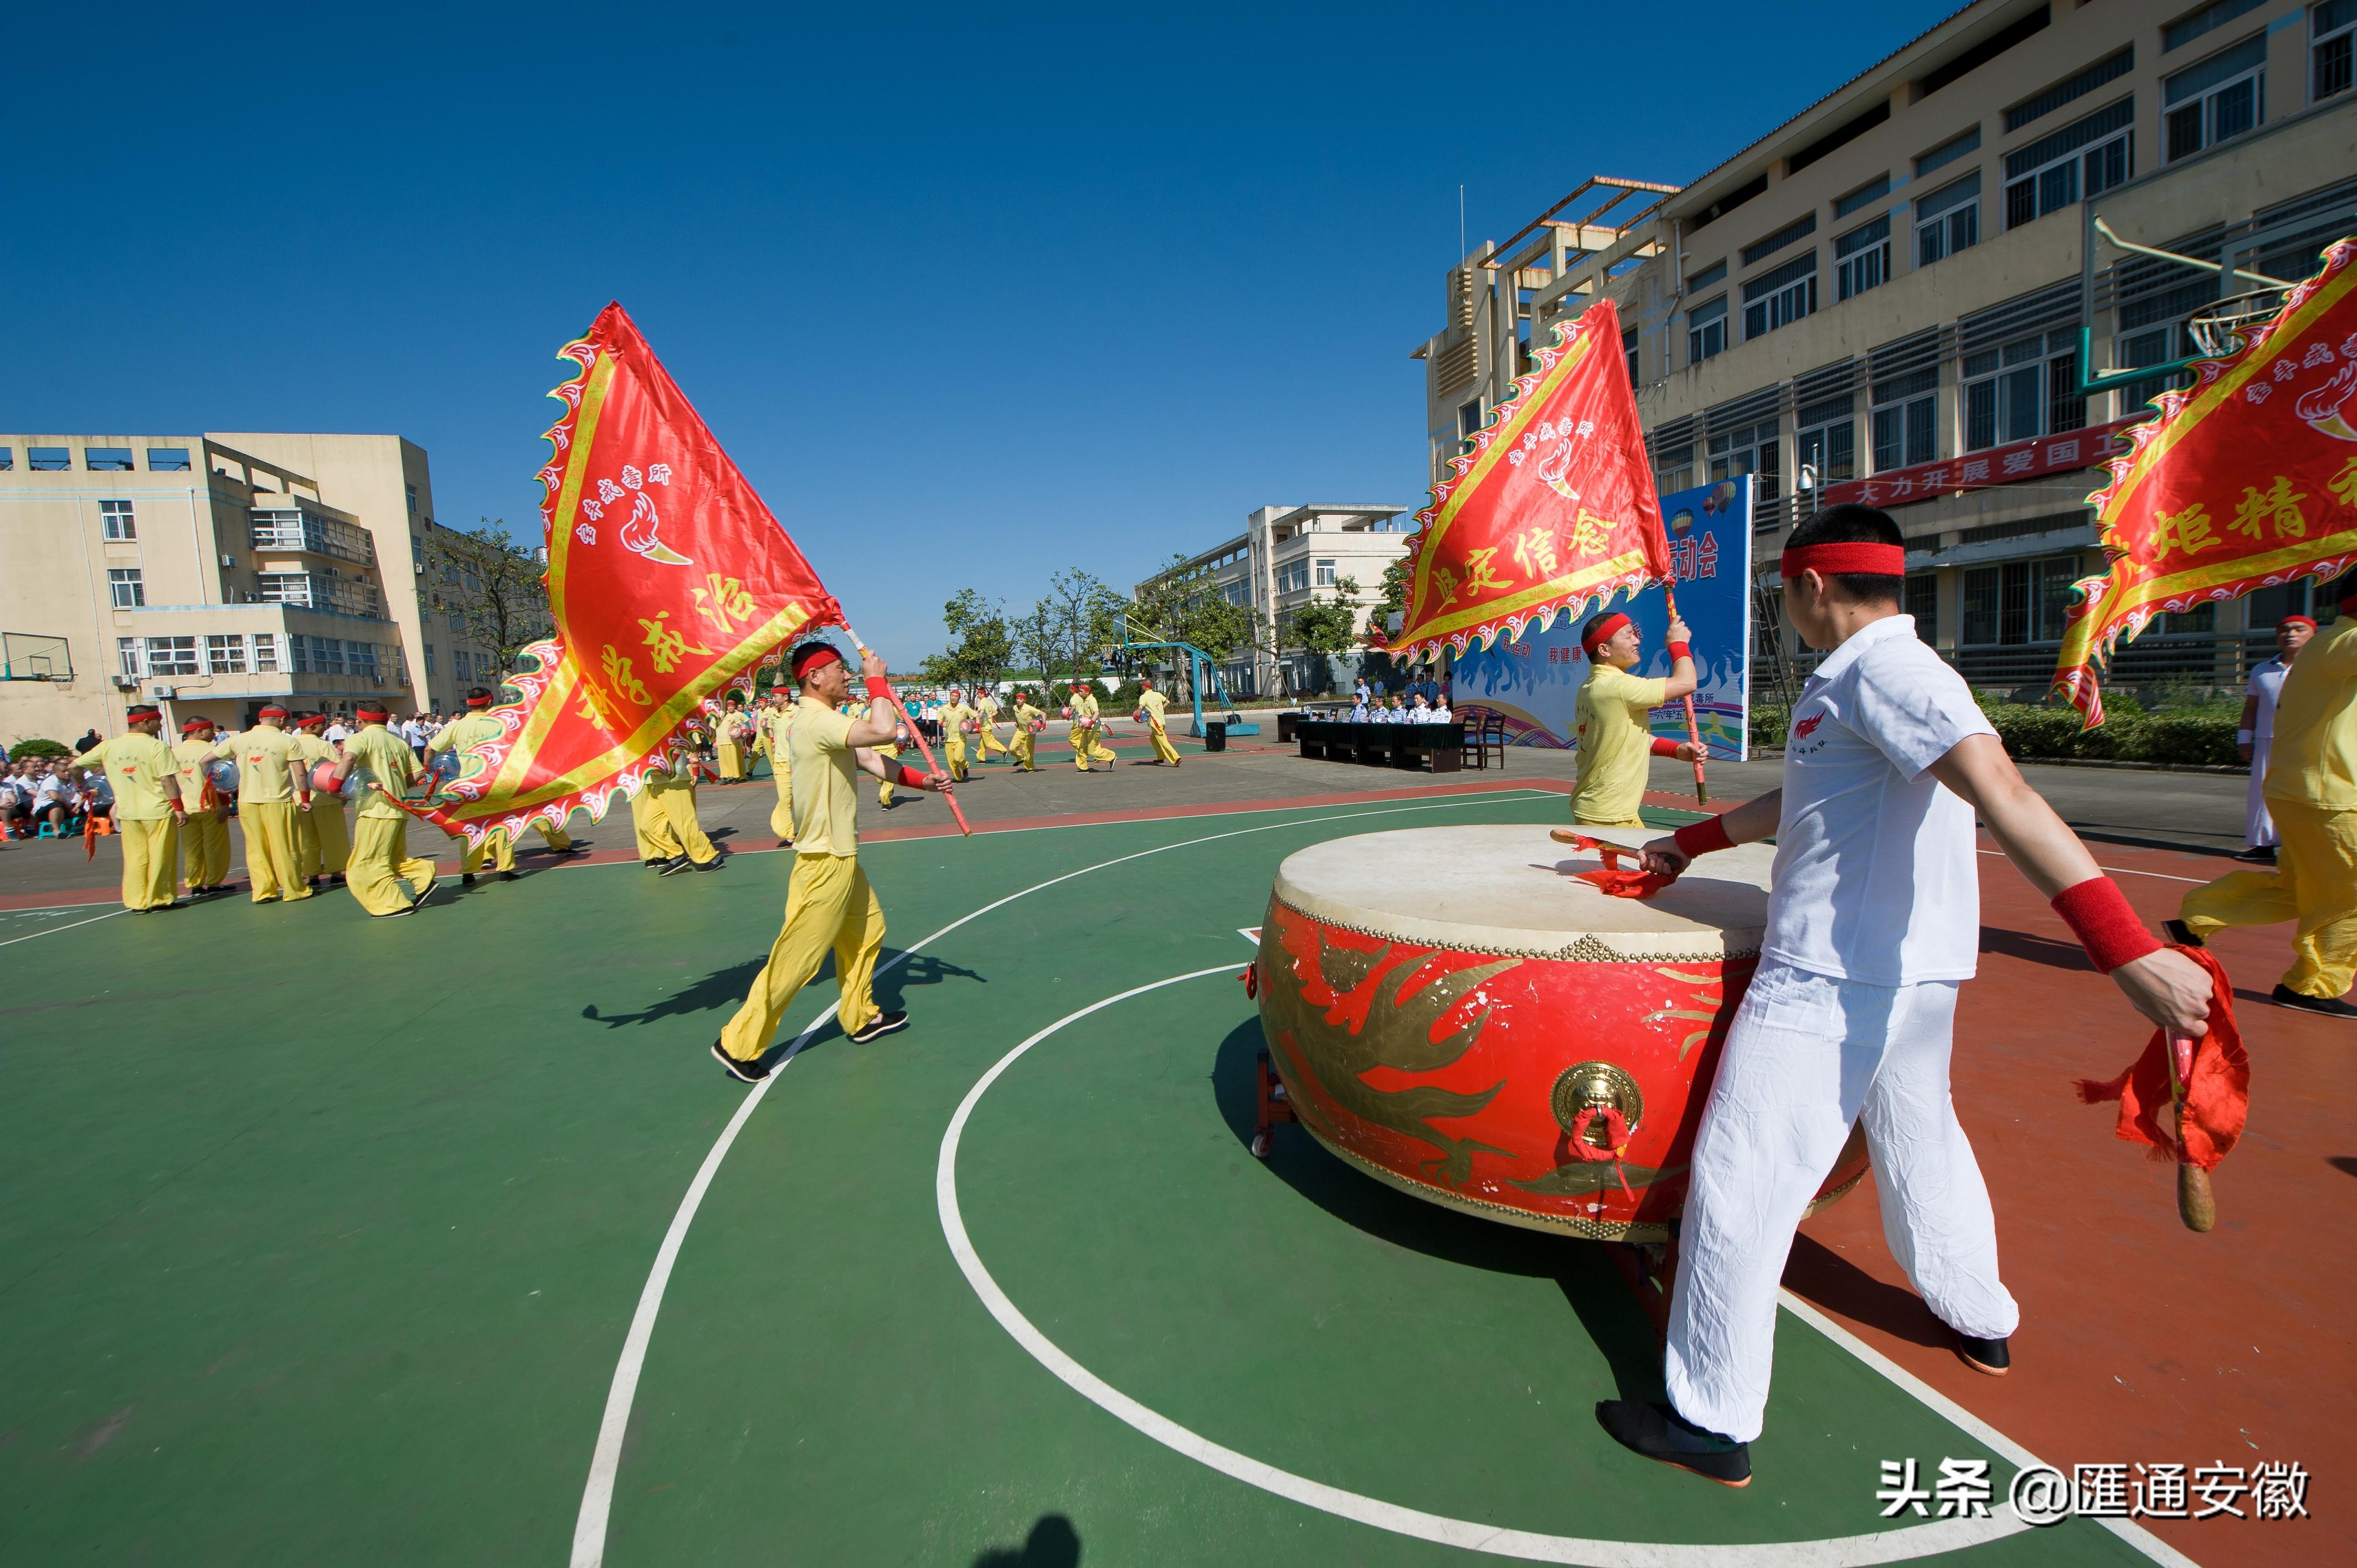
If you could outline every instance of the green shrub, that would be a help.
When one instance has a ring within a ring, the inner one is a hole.
[[[73,755],[71,748],[60,743],[44,738],[36,737],[20,741],[9,748],[7,755],[12,761],[36,757],[47,757]]]
[[[2240,709],[2211,704],[2149,714],[2128,700],[2106,705],[2106,723],[2093,731],[2083,730],[2081,715],[2067,704],[2029,704],[1983,699],[1981,708],[2011,756],[2021,761],[2078,758],[2229,767],[2239,762],[2235,739]],[[1789,725],[1789,712],[1779,706],[1759,705],[1751,709],[1750,723],[1754,746],[1772,747],[1783,745]]]

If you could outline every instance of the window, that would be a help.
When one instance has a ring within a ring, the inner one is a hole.
[[[1916,204],[1916,266],[1927,266],[1977,243],[1977,206],[1982,178],[1977,170],[1919,199]]]
[[[1981,145],[1981,131],[1976,124],[1973,128],[1914,159],[1914,172],[1919,178],[1978,149]]]
[[[1469,452],[1472,449],[1475,435],[1480,427],[1482,416],[1482,403],[1477,398],[1461,404],[1458,412],[1460,435],[1463,450]]]
[[[339,639],[290,633],[289,639],[293,659],[293,672],[339,675],[344,673],[343,644]]]
[[[1623,353],[1630,383],[1632,388],[1638,384],[1640,380],[1640,336],[1637,328],[1631,328],[1623,331],[1621,338]]]
[[[1937,645],[1937,577],[1935,574],[1924,573],[1907,576],[1904,581],[1902,604],[1904,612],[1913,618],[1918,637],[1923,643]]]
[[[1963,573],[1961,642],[1976,645],[2016,645],[2034,641],[2059,641],[2063,635],[2072,584],[2081,576],[2079,556],[2068,554],[1968,568]]]
[[[1245,606],[1251,603],[1249,580],[1238,580],[1225,585],[1222,591],[1226,601],[1232,605]]]
[[[200,673],[197,652],[196,639],[192,636],[178,637],[151,637],[145,639],[145,659],[149,675],[195,675]]]
[[[2133,98],[2125,98],[2052,133],[2006,158],[2007,226],[2010,228],[2030,221],[2125,182],[2132,173]]]
[[[1807,254],[1744,284],[1746,339],[1758,337],[1813,314],[1817,306],[1816,253]]]
[[[1967,356],[1963,368],[1965,411],[1965,450],[1970,451],[2081,427],[2084,423],[2084,399],[2077,394],[2078,368],[2076,329],[2060,329],[2048,334],[2034,334],[2006,346]]]
[[[431,645],[426,645],[424,649],[424,661],[425,672],[429,678],[435,676],[435,651]]]
[[[447,613],[448,629],[455,632],[463,631],[462,613],[454,607]]]
[[[1757,242],[1743,248],[1742,254],[1743,264],[1749,266],[1792,243],[1814,232],[1817,225],[1816,214],[1813,211]]]
[[[1727,297],[1723,295],[1687,312],[1689,363],[1699,363],[1724,351],[1727,347]]]
[[[259,633],[253,636],[253,671],[258,674],[279,672],[283,666],[278,633]]]
[[[1308,589],[1309,585],[1309,564],[1307,559],[1300,559],[1279,568],[1276,575],[1275,589],[1279,594]]]
[[[206,663],[210,672],[215,674],[244,674],[247,668],[245,639],[243,634],[208,634],[205,639]]]
[[[1890,277],[1889,218],[1887,214],[1835,240],[1837,300],[1846,300],[1881,285]]]
[[[87,447],[83,449],[86,471],[96,472],[133,471],[135,466],[132,448]]]
[[[99,504],[104,539],[112,541],[133,541],[136,539],[135,521],[133,503],[126,499],[102,499]]]
[[[2311,97],[2318,102],[2349,89],[2357,79],[2357,70],[2352,70],[2352,37],[2357,35],[2357,0],[2330,0],[2327,4],[2317,5],[2310,12],[2311,52]]]
[[[2058,108],[2129,73],[2134,68],[2133,46],[2129,47],[2006,112],[2005,130],[2009,134]]]
[[[1708,446],[1710,478],[1716,481],[1747,474],[1757,476],[1754,497],[1755,510],[1780,497],[1779,420],[1773,418],[1711,436]]]
[[[1797,439],[1796,449],[1797,462],[1814,468],[1819,487],[1856,478],[1855,397],[1851,392],[1802,407],[1796,414]]]
[[[12,471],[14,467],[13,449],[6,447],[0,447],[0,472]]]
[[[2119,336],[2114,344],[2116,368],[2128,369],[2164,363],[2173,359],[2187,357],[2193,351],[2190,338],[2179,325],[2165,324],[2149,330]],[[2179,374],[2158,376],[2120,388],[2116,407],[2120,417],[2129,417],[2170,387],[2181,384]]]
[[[455,677],[462,681],[471,679],[474,674],[474,660],[471,652],[466,649],[453,651],[452,658]]]
[[[119,676],[123,681],[136,682],[141,676],[141,667],[138,639],[132,638],[117,638]]]
[[[417,487],[414,484],[405,485],[407,509],[410,515],[416,516],[418,512]]]
[[[50,472],[68,471],[71,468],[70,449],[66,447],[27,447],[27,465],[30,471]]]
[[[2163,52],[2172,51],[2264,4],[2267,0],[2216,0],[2216,2],[2162,29]]]
[[[1887,172],[1866,185],[1837,199],[1834,203],[1835,218],[1845,217],[1869,205],[1888,193],[1890,188],[1889,177]]]
[[[1686,293],[1699,292],[1723,281],[1727,277],[1727,264],[1723,259],[1686,279]],[[2357,0],[2339,0],[2341,4],[2357,4]]]
[[[1873,468],[1878,472],[1930,462],[1936,456],[1934,416],[1939,371],[1937,363],[1872,383]]]
[[[354,641],[346,644],[349,672],[353,676],[373,682],[379,680],[378,650],[376,645]]]
[[[116,608],[140,607],[145,605],[144,582],[142,571],[136,568],[111,568],[108,573],[112,606]]]
[[[1330,587],[1334,585],[1336,574],[1336,561],[1329,559],[1322,559],[1315,561],[1314,585],[1322,587]]]
[[[190,454],[188,448],[149,448],[145,450],[149,471],[159,472],[187,472],[191,470]]]
[[[2174,161],[2249,130],[2265,119],[2266,36],[2263,31],[2169,78],[2163,82],[2164,121],[2168,159]]]
[[[257,574],[257,590],[262,601],[308,606],[314,603],[311,578],[307,574]]]

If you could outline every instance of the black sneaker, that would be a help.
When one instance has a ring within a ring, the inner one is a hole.
[[[2206,942],[2181,919],[2172,918],[2162,921],[2164,930],[2171,942],[2180,945],[2198,949],[2206,947]]]
[[[329,886],[347,886],[347,877],[345,874],[336,873],[329,875],[328,879]]]
[[[476,874],[462,874],[462,886],[472,886],[476,885],[478,879]]]
[[[2277,860],[2277,849],[2274,846],[2256,846],[2235,853],[2231,858],[2240,862],[2253,864],[2276,865]]]
[[[727,1054],[719,1039],[715,1039],[710,1047],[711,1053],[723,1066],[732,1078],[748,1084],[759,1083],[770,1076],[770,1069],[759,1058],[752,1061],[740,1061]]]
[[[2340,998],[2315,997],[2296,992],[2278,983],[2274,988],[2271,999],[2277,1004],[2331,1017],[2345,1018],[2357,1018],[2357,1007]]]
[[[906,1028],[909,1023],[909,1015],[904,1011],[882,1012],[861,1029],[847,1037],[852,1043],[864,1044]]]
[[[646,857],[642,864],[648,868],[660,868],[667,864],[666,858],[662,856]]]
[[[716,853],[710,860],[698,864],[691,862],[692,869],[701,872],[712,872],[721,868],[728,856]]]
[[[776,848],[780,850],[790,850],[793,848],[793,840],[781,838],[777,841]]]
[[[499,880],[505,882],[511,882],[519,879],[520,874],[512,870],[501,870],[496,874]]]
[[[434,892],[434,886],[430,885],[424,892],[414,896],[412,900],[401,908],[374,918],[392,918],[413,914],[424,907]]]
[[[1734,1487],[1747,1487],[1752,1479],[1747,1446],[1688,1423],[1668,1404],[1625,1401],[1598,1402],[1596,1411],[1599,1423],[1615,1440],[1638,1454]]]
[[[690,869],[694,864],[686,854],[683,854],[663,862],[658,875],[667,876]]]
[[[2005,1376],[2009,1369],[2009,1343],[2006,1337],[1981,1338],[1964,1335],[1958,1331],[1956,1335],[1960,1358],[1975,1370],[1992,1376]]]

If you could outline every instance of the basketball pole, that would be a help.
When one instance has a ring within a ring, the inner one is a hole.
[[[929,774],[941,771],[916,720],[910,716],[896,692],[888,697],[893,709],[898,712],[922,756]],[[948,802],[963,835],[970,838],[973,831],[955,800],[952,784],[944,780],[939,790]],[[864,659],[873,652],[846,620],[843,624]]]

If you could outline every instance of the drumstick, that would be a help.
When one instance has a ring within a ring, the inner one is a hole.
[[[1690,741],[1695,750],[1693,763],[1695,792],[1698,804],[1707,806],[1704,757],[1706,754],[1699,734],[1695,710],[1692,696],[1689,693],[1683,699],[1684,714]],[[1666,610],[1669,618],[1673,622],[1678,618],[1675,607],[1674,587],[1665,580],[1664,586]]]
[[[2216,1221],[2216,1208],[2208,1172],[2190,1159],[2185,1141],[2186,1101],[2197,1043],[2194,1038],[2172,1034],[2169,1040],[2171,1096],[2176,1113],[2178,1154],[2178,1209],[2186,1228],[2199,1233],[2211,1231]]]
[[[924,758],[929,773],[941,771],[924,738],[921,729],[909,714],[904,705],[894,693],[888,699],[899,713]],[[945,780],[940,787],[963,835],[971,836],[972,829],[954,798],[952,787]],[[863,657],[868,656],[872,650],[861,640],[846,620],[844,625]]]

